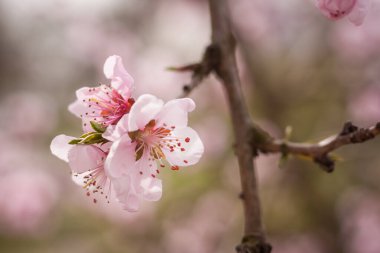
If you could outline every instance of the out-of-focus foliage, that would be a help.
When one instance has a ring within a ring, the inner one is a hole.
[[[204,140],[206,152],[199,164],[177,172],[163,171],[164,191],[162,200],[156,203],[146,203],[137,214],[120,211],[117,204],[93,203],[85,196],[85,192],[71,182],[67,165],[50,155],[48,146],[52,137],[61,131],[75,136],[80,134],[80,121],[67,112],[67,105],[74,100],[74,91],[84,85],[96,85],[97,80],[105,81],[101,67],[107,55],[118,54],[123,57],[125,67],[134,76],[137,87],[136,94],[150,93],[168,100],[177,97],[191,76],[165,71],[165,67],[198,61],[209,40],[210,29],[207,2],[198,0],[162,1],[135,0],[89,1],[60,0],[48,1],[20,1],[2,0],[0,4],[0,141],[0,252],[129,252],[186,252],[190,253],[231,252],[241,236],[242,210],[238,196],[240,191],[237,164],[233,154],[230,121],[222,89],[215,79],[211,78],[191,94],[198,106],[190,116],[191,123]],[[293,127],[292,141],[316,141],[339,131],[345,120],[351,120],[359,126],[369,126],[380,119],[380,34],[378,30],[380,2],[374,1],[371,11],[362,26],[356,27],[345,20],[334,22],[325,19],[310,2],[293,0],[273,1],[231,0],[230,4],[239,44],[238,57],[243,86],[252,115],[260,125],[278,137],[282,137],[287,126]],[[256,161],[266,227],[275,252],[332,252],[380,252],[380,177],[378,149],[380,141],[376,140],[362,145],[343,148],[336,153],[341,159],[334,174],[326,174],[311,162],[292,158],[279,166],[279,156],[261,156]]]

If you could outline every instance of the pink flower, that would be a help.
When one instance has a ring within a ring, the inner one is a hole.
[[[76,91],[77,100],[69,106],[69,111],[82,119],[83,128],[85,133],[91,131],[90,121],[94,121],[101,123],[105,126],[116,124],[124,114],[128,113],[134,101],[134,99],[130,97],[133,90],[133,79],[124,68],[121,57],[116,55],[108,57],[104,65],[104,73],[107,78],[111,80],[111,85],[105,85],[103,84],[97,87],[82,87]]]
[[[360,25],[363,23],[364,19],[368,12],[371,0],[316,0],[316,5],[326,17],[333,20],[337,20],[342,18],[348,16],[349,21],[356,25]]]
[[[131,109],[130,113],[126,115],[120,120],[116,126],[109,126],[103,137],[114,142],[111,147],[105,163],[105,169],[112,178],[123,178],[124,183],[119,185],[117,183],[115,188],[119,201],[123,203],[127,209],[138,209],[138,200],[141,198],[147,200],[154,201],[160,199],[162,191],[161,181],[155,177],[161,172],[158,167],[164,168],[168,163],[172,170],[178,170],[180,166],[188,166],[197,163],[203,154],[203,144],[198,135],[193,129],[187,126],[187,114],[192,111],[195,107],[194,101],[188,98],[171,100],[165,104],[159,99],[152,95],[145,94],[139,97]]]
[[[87,197],[97,193],[104,194],[106,199],[110,196],[111,183],[104,169],[104,161],[108,152],[105,146],[100,147],[96,145],[81,145],[83,144],[73,145],[67,143],[76,138],[64,135],[57,135],[52,141],[50,147],[52,153],[59,158],[69,163],[72,173],[72,177],[73,181],[83,187],[87,192]],[[97,202],[96,197],[92,201]]]

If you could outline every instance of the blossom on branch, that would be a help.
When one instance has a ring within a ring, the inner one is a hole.
[[[109,127],[107,131],[103,134],[104,138],[114,141],[111,147],[105,163],[105,170],[110,176],[115,178],[122,177],[130,177],[130,188],[115,189],[119,199],[126,206],[130,205],[130,198],[124,198],[124,194],[131,195],[136,195],[135,200],[137,195],[154,200],[161,198],[159,188],[161,182],[156,180],[161,168],[169,167],[173,170],[179,170],[180,166],[188,166],[197,163],[201,157],[204,149],[203,144],[198,135],[193,129],[187,126],[187,114],[196,108],[193,100],[187,98],[171,100],[165,104],[159,99],[152,95],[145,94],[139,97],[131,109],[130,113],[124,116],[115,127]],[[135,186],[140,186],[140,190]]]
[[[139,97],[136,101],[131,98],[133,79],[125,70],[119,56],[111,56],[105,61],[104,72],[107,78],[111,79],[111,84],[93,88],[82,88],[77,91],[77,101],[70,105],[69,110],[82,119],[84,133],[79,138],[63,135],[59,135],[54,138],[50,146],[52,154],[69,163],[72,173],[73,180],[84,188],[89,196],[99,193],[107,198],[114,197],[122,204],[123,209],[130,211],[138,211],[141,200],[156,201],[162,197],[162,182],[158,177],[161,168],[169,167],[174,170],[197,163],[201,157],[204,149],[203,144],[198,135],[193,129],[187,126],[188,120],[188,112],[194,111],[195,105],[193,100],[186,98],[172,100],[166,103],[152,95],[146,94]],[[92,198],[95,203],[98,199]]]
[[[346,16],[348,17],[349,21],[356,25],[360,25],[363,23],[364,19],[368,12],[372,0],[314,0],[316,5],[324,15],[328,18],[333,20],[337,20],[342,18]]]
[[[100,123],[105,126],[116,124],[124,114],[128,113],[135,100],[131,97],[134,86],[134,80],[128,73],[123,66],[121,56],[114,55],[107,58],[103,70],[106,77],[111,80],[110,85],[101,84],[99,87],[82,87],[76,91],[77,100],[69,105],[69,111],[82,119],[83,128],[85,132],[91,131],[90,121],[94,121]]]

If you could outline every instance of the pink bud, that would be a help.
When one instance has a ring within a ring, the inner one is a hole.
[[[351,22],[356,25],[361,25],[363,22],[366,15],[367,15],[371,0],[315,0],[317,6],[326,17],[333,20],[337,20],[347,16],[350,21]]]

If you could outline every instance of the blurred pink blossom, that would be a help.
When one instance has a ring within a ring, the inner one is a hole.
[[[248,45],[255,46],[259,46],[260,50],[265,50],[266,56],[271,55],[277,55],[279,50],[292,48],[294,45],[294,41],[292,38],[296,37],[300,41],[300,31],[305,31],[310,25],[310,13],[307,13],[297,0],[277,1],[262,1],[242,0],[236,1],[230,0],[229,5],[232,17],[232,21],[237,32],[238,37],[244,41]],[[298,54],[302,49],[302,54],[308,51],[297,47]]]
[[[303,235],[296,235],[290,236],[286,238],[276,239],[275,237],[272,243],[273,247],[273,253],[322,253],[326,252],[323,247],[323,246],[319,240],[315,237],[311,235],[305,234],[301,234]]]
[[[361,253],[376,253],[380,252],[380,240],[379,242],[380,234],[380,200],[376,193],[363,189],[350,189],[341,199],[338,206],[338,213],[340,217],[342,226],[341,232],[344,239],[346,251],[352,253],[360,252]]]
[[[49,177],[46,173],[18,168],[16,170],[6,173],[0,177],[0,222],[4,225],[1,227],[10,233],[36,235],[44,231],[42,230],[47,228],[44,225],[48,224],[49,217],[52,211],[52,209],[57,199],[57,189],[53,178]]]
[[[367,14],[370,7],[371,0],[315,0],[317,6],[323,14],[330,19],[335,20],[340,19],[346,16],[348,16],[349,21],[356,25],[360,25],[363,23],[364,19]]]
[[[332,27],[330,35],[330,42],[332,46],[346,62],[361,64],[365,60],[370,60],[379,53],[380,34],[380,30],[377,28],[380,21],[380,17],[378,14],[380,10],[380,2],[378,1],[372,5],[371,11],[366,18],[366,22],[359,28],[355,29],[349,24],[345,22],[342,22]]]
[[[373,85],[366,87],[360,91],[355,93],[353,97],[350,101],[348,109],[350,113],[354,120],[366,124],[371,125],[380,120],[380,86]]]

